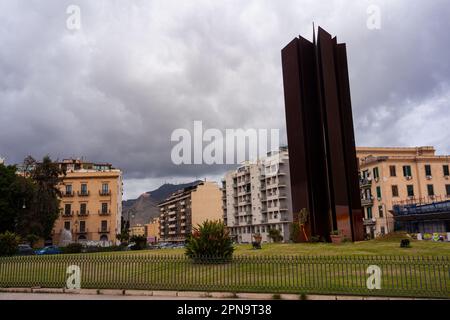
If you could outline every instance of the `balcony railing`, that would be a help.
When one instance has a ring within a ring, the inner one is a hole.
[[[74,196],[74,192],[72,191],[64,191],[63,193],[62,191],[62,196],[65,197],[72,197]]]
[[[98,233],[108,233],[110,232],[110,228],[106,227],[108,228],[100,228],[98,229]]]
[[[361,204],[363,207],[372,206],[373,204],[373,197],[372,197],[368,199],[361,199]]]
[[[84,229],[81,228],[77,230],[76,233],[79,234],[87,234],[88,232],[88,228],[84,228]]]
[[[363,224],[366,226],[374,225],[376,224],[376,220],[375,218],[371,218],[369,219],[365,219],[363,220]]]
[[[360,179],[360,187],[371,187],[372,183],[372,179]]]
[[[102,216],[111,215],[111,211],[110,210],[104,211],[102,210],[98,210],[98,214]]]
[[[74,211],[68,211],[70,212],[65,211],[63,213],[62,211],[62,216],[65,217],[72,217],[74,215]]]
[[[109,196],[111,195],[111,191],[109,190],[99,190],[99,195],[102,196]]]
[[[77,191],[77,195],[80,197],[86,197],[90,195],[90,192],[88,191]]]
[[[77,215],[81,217],[88,216],[89,214],[89,210],[82,212],[77,211]]]

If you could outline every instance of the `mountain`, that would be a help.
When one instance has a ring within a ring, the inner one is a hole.
[[[123,200],[122,205],[122,215],[124,220],[128,220],[129,216],[131,221],[130,225],[143,224],[149,223],[154,218],[159,216],[159,208],[156,206],[162,201],[169,197],[173,193],[180,190],[194,185],[201,181],[194,181],[194,182],[183,184],[165,184],[154,190],[144,193],[136,199]]]

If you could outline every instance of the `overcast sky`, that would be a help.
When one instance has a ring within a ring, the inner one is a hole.
[[[205,128],[253,128],[280,129],[282,143],[286,141],[280,49],[299,34],[311,39],[313,21],[347,43],[356,139],[358,146],[404,146],[433,145],[442,154],[450,154],[450,45],[448,33],[450,29],[450,6],[447,0],[363,1],[272,0],[190,1],[126,1],[0,0],[0,154],[10,163],[20,162],[28,153],[38,158],[46,154],[58,159],[83,156],[92,161],[109,162],[125,171],[125,198],[134,197],[165,182],[185,182],[197,178],[218,179],[224,172],[223,166],[173,166],[170,155],[173,144],[170,140],[172,130],[179,128],[192,129],[194,120],[202,120]],[[381,14],[381,28],[373,30],[367,27],[369,5],[377,5]],[[79,6],[81,15],[81,28],[73,30],[67,26],[67,19],[74,16],[65,12],[70,5]]]

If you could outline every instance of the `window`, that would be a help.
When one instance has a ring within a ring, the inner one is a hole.
[[[431,167],[431,165],[425,165],[425,175],[428,176],[432,176]]]
[[[66,194],[70,195],[71,193],[72,195],[72,185],[67,185],[65,186],[66,192]]]
[[[408,197],[414,197],[414,189],[413,185],[407,185],[407,193]]]
[[[446,194],[449,198],[450,196],[450,185],[448,184],[444,187],[446,187]]]
[[[444,176],[450,176],[450,174],[449,165],[443,165],[443,172]]]
[[[109,185],[107,183],[103,183],[102,186],[102,194],[108,194],[109,192]]]
[[[64,224],[64,229],[66,230],[70,230],[70,221],[65,221]]]
[[[104,214],[108,213],[108,203],[102,203],[101,209],[101,213]]]
[[[81,232],[85,232],[86,230],[86,222],[84,221],[80,221],[79,230]]]
[[[372,207],[367,207],[367,219],[372,219]]]
[[[106,232],[108,228],[108,221],[104,220],[102,221],[101,222],[101,230],[102,232]]]
[[[378,209],[380,219],[381,218],[385,217],[384,216],[383,210],[383,206],[379,206]]]
[[[64,214],[67,215],[71,215],[71,204],[65,204],[64,209]]]
[[[392,197],[399,197],[399,195],[398,186],[396,185],[392,185]]]
[[[85,215],[87,212],[87,204],[85,203],[81,203],[80,206],[80,213],[81,215]]]
[[[434,196],[434,186],[432,184],[428,184],[430,185],[427,185],[427,188],[428,196]]]
[[[378,167],[374,167],[376,168],[373,168],[373,175],[375,179],[378,179],[379,177],[379,171]]]
[[[87,190],[87,184],[81,184],[81,194],[83,195],[87,195],[88,191]]]
[[[367,179],[369,176],[369,171],[368,170],[364,170],[362,174],[364,179]]]
[[[404,177],[412,177],[411,168],[411,166],[407,165],[408,166],[403,166],[403,173]]]
[[[389,167],[390,171],[390,176],[392,177],[396,177],[396,166],[394,165],[392,165]]]
[[[377,194],[377,198],[380,199],[382,198],[381,191],[381,187],[379,186],[377,186],[376,190]]]

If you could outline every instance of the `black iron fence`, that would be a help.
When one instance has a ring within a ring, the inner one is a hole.
[[[450,298],[450,257],[389,256],[341,256],[337,257],[325,256],[235,256],[232,260],[226,261],[215,258],[201,258],[194,261],[183,256],[173,256],[149,254],[85,254],[81,255],[33,256],[0,258],[0,287],[35,287],[58,288],[77,286],[77,282],[74,277],[78,276],[74,270],[78,270],[79,278],[78,285],[82,288],[107,289],[182,290],[205,291],[290,293],[303,294],[343,294],[430,297]]]

